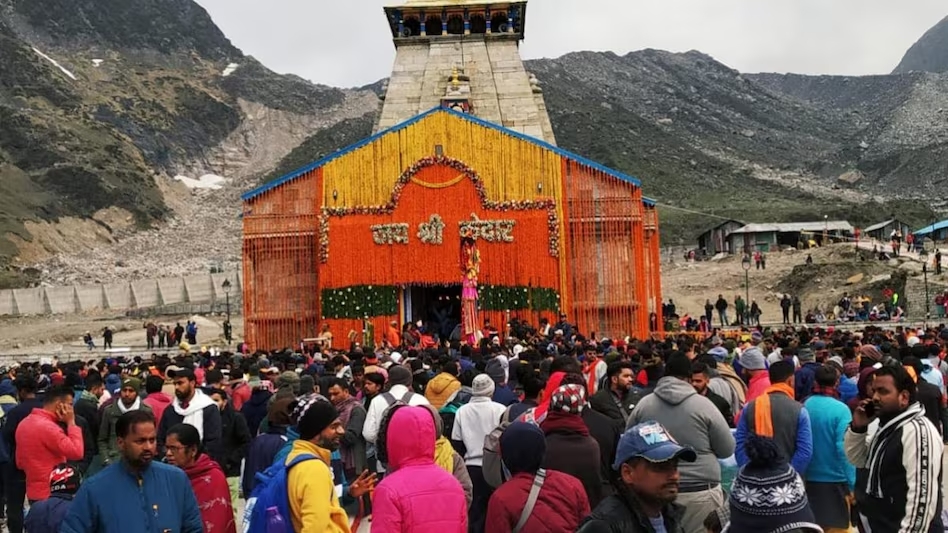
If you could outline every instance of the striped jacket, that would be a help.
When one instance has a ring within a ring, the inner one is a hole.
[[[926,533],[944,532],[940,515],[942,501],[941,474],[943,445],[941,435],[924,414],[924,409],[917,402],[873,433],[853,431],[851,426],[845,433],[844,442],[847,458],[857,468],[856,495],[858,510],[873,532]]]

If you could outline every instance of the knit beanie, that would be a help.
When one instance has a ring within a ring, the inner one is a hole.
[[[750,462],[743,467],[734,481],[728,501],[730,512],[730,522],[726,532],[784,533],[796,529],[818,532],[823,531],[815,522],[815,516],[809,505],[804,484],[801,478],[782,455],[772,439],[752,435],[745,446]]]
[[[859,362],[854,360],[844,361],[843,365],[844,373],[847,377],[851,378],[859,374]]]
[[[515,474],[523,472],[533,474],[539,470],[543,461],[546,449],[546,441],[543,431],[534,424],[523,422],[514,422],[504,431],[500,438],[500,450],[503,463],[511,474]]]
[[[493,358],[487,363],[485,371],[486,371],[487,375],[491,377],[495,384],[500,385],[506,383],[506,372],[505,372],[502,364],[498,358]]]
[[[881,361],[883,357],[881,351],[873,345],[869,344],[860,347],[859,351],[860,355],[866,358],[870,359],[874,361]]]
[[[121,388],[131,388],[137,392],[141,392],[141,380],[137,378],[126,378],[122,383]]]
[[[550,411],[556,411],[579,415],[581,414],[586,405],[585,392],[585,388],[580,385],[571,384],[561,386],[551,395]]]
[[[757,346],[752,346],[745,350],[740,357],[740,364],[742,368],[749,370],[766,370],[765,358],[761,350]]]
[[[302,375],[299,380],[299,391],[304,394],[307,394],[313,392],[315,387],[315,381],[312,375]]]
[[[305,401],[310,402],[303,408],[299,418],[298,427],[300,438],[304,440],[309,440],[313,439],[333,423],[339,416],[338,412],[334,406],[329,402],[320,400],[313,398]]]
[[[410,370],[400,365],[393,365],[388,371],[388,379],[391,386],[398,385],[402,385],[410,388],[412,384],[412,374]]]
[[[51,493],[73,495],[78,491],[82,478],[80,472],[73,467],[66,463],[59,463],[51,472],[49,476],[50,489]]]
[[[270,403],[268,410],[267,419],[270,425],[285,426],[291,425],[290,414],[290,404],[295,402],[295,398],[279,398]]]
[[[493,395],[495,388],[494,380],[487,374],[479,374],[474,379],[472,384],[473,396],[478,397],[490,397]]]
[[[808,347],[800,347],[797,352],[797,356],[798,360],[802,363],[815,361],[815,355],[812,349]]]

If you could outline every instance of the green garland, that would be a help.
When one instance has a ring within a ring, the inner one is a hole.
[[[398,315],[398,288],[394,286],[362,285],[333,289],[323,289],[321,293],[321,313],[324,318],[336,319],[347,318],[359,318]]]
[[[493,311],[518,310],[545,311],[559,311],[559,295],[554,289],[517,286],[494,286],[486,285],[478,287],[479,301],[479,309]]]
[[[332,289],[323,289],[321,293],[321,309],[323,318],[336,319],[351,319],[398,315],[398,300],[399,288],[394,286],[363,285]],[[478,303],[481,310],[489,311],[520,310],[543,311],[558,311],[560,296],[555,289],[517,286],[497,286],[485,285],[478,288],[479,298]]]

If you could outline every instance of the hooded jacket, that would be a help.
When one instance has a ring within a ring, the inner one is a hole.
[[[223,472],[218,464],[205,454],[201,454],[195,463],[184,470],[189,479],[198,504],[205,532],[226,533],[236,533],[235,517],[228,484]]]
[[[547,449],[543,462],[543,469],[556,470],[570,475],[581,481],[591,507],[597,504],[602,499],[604,488],[600,466],[601,462],[600,449],[596,440],[590,436],[589,430],[580,415],[566,413],[559,411],[550,411],[540,426],[546,436]]]
[[[693,447],[698,459],[692,463],[680,463],[679,468],[682,486],[718,484],[722,480],[719,459],[729,458],[735,451],[735,442],[727,422],[712,402],[696,392],[690,383],[674,377],[663,377],[659,381],[653,394],[640,401],[630,416],[627,429],[639,423],[651,420],[657,421],[664,426],[680,445]]]
[[[253,390],[249,399],[242,406],[240,410],[241,414],[243,414],[249,430],[252,435],[257,435],[261,424],[267,417],[270,400],[274,393],[264,388],[259,388]]]
[[[464,492],[456,479],[434,462],[436,431],[433,418],[427,408],[401,407],[392,416],[386,441],[388,447],[389,471],[374,492],[372,529],[389,533],[467,533],[467,507]]]
[[[149,407],[150,407],[156,419],[160,421],[166,408],[172,404],[172,398],[163,392],[150,393],[143,399],[143,403]]]
[[[167,530],[176,533],[204,533],[199,507],[185,472],[176,467],[152,461],[140,476],[131,473],[123,462],[115,463],[84,482],[75,497],[59,530],[60,533],[160,533]]]
[[[60,525],[64,519],[69,509],[73,499],[73,495],[69,494],[53,494],[50,498],[35,503],[31,505],[23,523],[25,531],[32,533],[58,533],[60,529]]]
[[[510,533],[520,520],[545,452],[545,438],[541,430],[531,424],[519,423],[509,427],[500,440],[504,463],[513,476],[501,485],[490,497],[487,513],[486,531],[493,533]],[[581,482],[573,476],[554,470],[545,470],[545,477],[532,512],[520,533],[574,533],[581,521],[590,511],[589,502]]]
[[[266,433],[254,437],[248,449],[242,479],[243,494],[249,498],[256,484],[255,474],[264,471],[273,464],[276,455],[289,439],[286,435],[287,426],[270,425]]]
[[[428,381],[424,395],[429,402],[435,409],[439,410],[450,401],[452,396],[461,388],[461,382],[454,376],[445,372],[441,372]]]

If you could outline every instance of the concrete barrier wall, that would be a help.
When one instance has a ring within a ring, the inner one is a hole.
[[[11,316],[57,314],[68,314],[96,310],[126,310],[139,309],[144,310],[178,304],[211,304],[223,306],[226,296],[222,286],[225,279],[231,282],[230,297],[231,303],[240,301],[242,281],[238,271],[217,274],[203,274],[174,278],[166,278],[105,284],[42,287],[27,289],[0,290],[0,316]]]
[[[17,314],[22,315],[27,315],[46,314],[46,309],[45,304],[44,289],[39,288],[37,289],[12,289],[13,295],[16,301]]]
[[[80,285],[76,287],[81,311],[89,311],[101,309],[105,309],[106,305],[103,297],[104,294],[102,285]]]
[[[164,278],[158,280],[158,285],[164,305],[176,304],[186,302],[187,298],[187,293],[185,289],[185,282],[184,278]]]
[[[64,287],[48,287],[44,288],[46,292],[46,298],[48,302],[48,311],[53,314],[65,314],[74,312],[76,308],[75,293],[75,288],[69,285]]]

